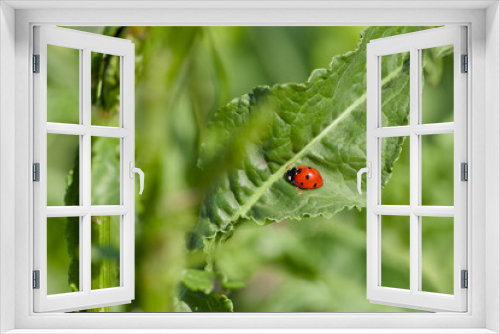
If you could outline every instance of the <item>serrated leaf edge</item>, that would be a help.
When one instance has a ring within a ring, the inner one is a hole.
[[[368,98],[365,92],[348,107],[327,127],[322,131],[301,150],[290,159],[264,182],[245,203],[245,204],[236,211],[231,218],[233,222],[240,218],[251,218],[246,216],[246,214],[250,209],[259,199],[264,193],[268,189],[272,186],[272,184],[282,177],[282,175],[286,172],[287,166],[291,165],[306,154],[305,153],[322,139],[353,111]],[[397,76],[402,69],[402,65],[387,75],[381,82],[381,86],[383,86]]]

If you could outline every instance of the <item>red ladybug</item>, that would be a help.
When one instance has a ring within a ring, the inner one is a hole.
[[[298,166],[300,167],[295,167],[287,171],[285,175],[286,180],[293,185],[299,188],[306,189],[315,189],[321,187],[323,184],[323,180],[321,175],[319,171],[311,167],[305,166]]]

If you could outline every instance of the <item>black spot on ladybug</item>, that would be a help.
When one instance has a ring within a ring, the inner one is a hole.
[[[317,184],[316,183],[312,186],[315,188],[316,188]]]
[[[301,182],[301,185],[303,185],[303,182]]]
[[[311,175],[306,175],[306,179],[309,180],[310,176]]]
[[[297,172],[299,175],[301,173],[301,169],[298,169]]]
[[[308,169],[313,169],[310,167],[308,167]]]

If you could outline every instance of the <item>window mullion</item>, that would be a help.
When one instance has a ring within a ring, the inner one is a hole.
[[[80,253],[81,259],[80,264],[82,268],[80,274],[83,284],[83,291],[90,294],[91,288],[91,215],[90,211],[91,201],[91,134],[88,132],[82,136],[81,155],[80,164],[81,162],[81,178],[80,176],[83,206],[90,209],[83,218],[80,248]],[[91,124],[91,61],[91,51],[86,47],[82,52],[82,59],[80,88],[81,96],[81,122],[83,126],[89,128]]]
[[[410,136],[410,206],[411,210],[410,217],[410,290],[413,294],[418,291],[420,276],[420,258],[419,217],[412,211],[419,205],[420,201],[420,152],[419,137],[413,130],[418,125],[419,109],[419,71],[420,67],[419,60],[419,53],[418,49],[410,49],[410,128],[412,129]]]

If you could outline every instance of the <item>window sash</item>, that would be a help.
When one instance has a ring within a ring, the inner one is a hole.
[[[467,290],[461,288],[460,271],[467,268],[467,183],[460,180],[460,162],[467,162],[466,128],[467,90],[467,76],[460,73],[461,55],[467,53],[465,39],[466,27],[455,27],[438,28],[371,41],[367,47],[367,158],[373,169],[372,176],[367,182],[367,296],[371,302],[403,307],[436,311],[456,311],[465,312],[467,308]],[[419,124],[421,65],[420,49],[454,44],[454,122],[438,124]],[[421,291],[421,237],[420,232],[421,216],[454,217],[454,295],[447,295]],[[421,176],[420,135],[439,133],[454,133],[454,207],[421,206],[420,202],[421,186]],[[410,51],[410,126],[380,127],[381,101],[380,56]],[[410,290],[405,290],[381,286],[381,214],[410,216]],[[393,205],[381,205],[381,168],[380,163],[381,137],[410,136],[410,205],[403,206]]]
[[[40,182],[34,183],[34,270],[40,270],[40,289],[34,289],[34,312],[71,311],[127,303],[134,298],[134,227],[135,221],[134,180],[129,177],[130,162],[134,163],[134,46],[130,41],[60,28],[40,26],[34,29],[34,54],[40,54],[40,73],[34,74],[34,161],[40,163]],[[53,45],[80,50],[80,97],[80,124],[47,123],[47,45]],[[48,217],[80,217],[80,280],[80,291],[53,295],[47,295],[47,225],[46,221]],[[80,146],[80,205],[71,207],[59,206],[47,206],[47,133],[71,135],[78,135]],[[120,56],[121,88],[120,127],[116,128],[91,125],[91,106],[90,87],[91,51]],[[91,290],[91,217],[97,215],[120,215],[120,287],[95,290]],[[91,205],[91,136],[98,136],[120,138],[120,205]]]
[[[198,328],[231,328],[233,332],[244,332],[244,328],[256,328],[256,323],[267,328],[303,328],[302,332],[316,332],[315,328],[329,329],[340,328],[364,328],[352,332],[379,332],[378,328],[398,328],[401,333],[412,331],[404,328],[419,328],[418,333],[445,332],[453,328],[468,328],[470,333],[487,333],[489,328],[495,331],[496,311],[485,317],[485,307],[497,310],[498,298],[485,298],[485,288],[499,285],[497,277],[491,274],[499,266],[494,251],[499,243],[497,233],[488,233],[486,239],[484,232],[497,230],[494,212],[498,211],[495,205],[498,193],[497,178],[485,185],[490,195],[485,199],[483,186],[485,181],[483,170],[485,139],[491,161],[498,157],[498,142],[492,134],[496,132],[498,116],[496,105],[498,82],[497,70],[498,56],[490,51],[499,47],[495,29],[483,30],[484,22],[498,28],[498,10],[494,8],[482,9],[483,5],[469,1],[443,5],[443,9],[429,8],[428,4],[400,3],[397,9],[385,10],[386,6],[376,1],[372,8],[378,8],[375,16],[373,9],[342,9],[343,4],[330,3],[328,8],[310,2],[307,11],[291,8],[285,2],[275,9],[264,8],[259,4],[249,5],[252,11],[223,8],[209,1],[206,5],[214,15],[207,19],[205,10],[175,8],[164,2],[164,9],[126,9],[115,6],[104,15],[102,9],[90,4],[87,9],[50,9],[48,2],[40,1],[28,11],[18,10],[16,14],[16,29],[4,29],[3,33],[16,33],[16,95],[8,93],[14,90],[11,85],[4,84],[2,101],[15,103],[16,116],[15,121],[11,110],[1,110],[9,124],[16,127],[16,150],[27,154],[16,154],[16,244],[3,244],[7,250],[1,253],[2,259],[16,278],[15,312],[5,307],[1,314],[16,320],[15,328],[66,328],[65,332],[77,332],[71,328],[87,328],[88,333],[100,333],[105,331],[91,328],[143,328],[133,332],[141,333],[147,328],[193,328],[195,323]],[[471,159],[476,159],[479,168],[470,168],[469,174],[474,183],[468,190],[475,195],[471,199],[469,213],[473,223],[468,225],[473,247],[469,244],[470,254],[469,262],[476,278],[469,282],[470,308],[468,313],[373,314],[369,313],[343,314],[279,314],[267,315],[245,314],[212,314],[208,317],[202,314],[32,314],[32,293],[30,276],[32,267],[32,183],[30,178],[32,145],[31,134],[32,99],[30,64],[32,51],[30,26],[35,23],[75,25],[171,25],[173,21],[179,24],[201,25],[205,24],[228,25],[238,22],[242,25],[316,25],[355,25],[361,23],[368,25],[398,25],[404,22],[408,25],[440,25],[467,22],[471,39],[470,50],[476,57],[471,57],[469,66],[474,66],[474,75],[469,76],[470,89],[468,102],[474,114],[474,122],[469,122]],[[11,62],[5,56],[0,59],[5,67],[14,66],[14,51],[7,47],[14,42],[14,35],[9,43],[2,39],[3,52],[11,56]],[[9,83],[14,81],[14,72],[3,71],[2,81]],[[14,304],[13,293],[5,292],[6,301]],[[10,231],[10,221],[4,220],[2,230]],[[492,270],[485,281],[485,264]],[[484,202],[494,204],[487,207],[485,218]],[[11,144],[4,144],[4,155]],[[489,251],[485,254],[485,239],[490,244],[486,247]],[[488,165],[492,173],[496,165]],[[485,133],[484,123],[491,132]],[[484,58],[485,46],[489,50]],[[485,124],[485,114],[490,120]],[[484,72],[485,64],[490,70]],[[43,7],[48,10],[36,10]]]

